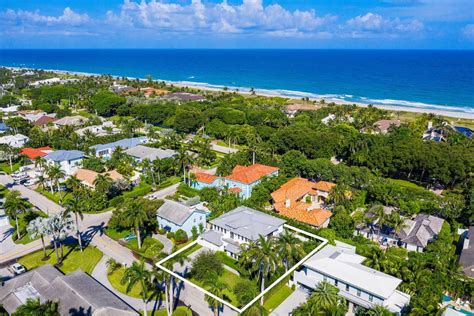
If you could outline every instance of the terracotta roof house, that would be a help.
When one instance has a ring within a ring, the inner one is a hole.
[[[252,192],[253,187],[259,184],[264,177],[274,176],[278,175],[279,168],[275,167],[258,164],[256,164],[249,166],[245,166],[239,165],[235,166],[231,174],[225,177],[217,177],[201,173],[196,173],[196,179],[193,183],[192,186],[197,189],[201,189],[207,187],[227,188],[231,192],[238,193],[241,198],[245,199],[250,197]]]
[[[95,188],[94,182],[97,177],[100,174],[96,172],[92,170],[84,169],[78,169],[76,173],[75,172],[75,177],[83,184],[89,187],[94,188]],[[125,179],[122,175],[115,170],[111,170],[103,173],[100,173],[103,175],[108,175],[114,182],[117,181]]]
[[[23,148],[20,152],[20,154],[25,155],[31,160],[33,160],[39,157],[43,157],[47,155],[49,153],[53,151],[50,147],[46,146],[47,147],[34,148],[26,147],[28,148]]]
[[[285,109],[285,112],[289,118],[293,118],[298,111],[315,111],[319,109],[320,108],[315,105],[311,104],[289,104],[291,105],[287,105]]]
[[[324,195],[320,195],[318,188],[319,183],[315,183],[303,178],[296,177],[292,179],[283,185],[277,190],[271,194],[273,201],[273,205],[276,211],[282,215],[316,227],[325,227],[328,225],[332,212],[322,206],[328,196]],[[324,182],[324,185],[319,185],[321,187],[331,187],[329,182]]]
[[[150,87],[145,87],[147,88],[141,88],[140,91],[147,97],[148,97],[153,94],[158,95],[162,95],[167,94],[170,92],[167,90],[154,88]]]

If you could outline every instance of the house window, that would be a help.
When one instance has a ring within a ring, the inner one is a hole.
[[[338,286],[338,280],[335,280],[335,286]]]
[[[357,296],[359,296],[360,298],[361,294],[361,290],[358,289],[357,292]]]
[[[345,290],[348,291],[349,291],[350,288],[348,284],[346,284]]]
[[[373,302],[373,295],[369,295],[369,301],[372,302]]]

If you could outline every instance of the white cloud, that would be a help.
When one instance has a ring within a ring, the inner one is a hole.
[[[31,25],[35,24],[52,25],[61,25],[79,26],[87,23],[91,20],[87,14],[81,14],[74,12],[71,8],[67,7],[63,11],[62,15],[57,16],[53,16],[41,15],[39,11],[31,11],[17,10],[17,11],[9,9],[4,12],[0,16],[4,22],[10,22],[14,23]]]
[[[349,20],[346,23],[345,29],[354,37],[361,37],[373,35],[403,36],[408,34],[419,33],[424,29],[423,23],[415,19],[411,20],[405,20],[403,21],[398,18],[384,18],[383,16],[369,12],[364,15],[360,15]]]
[[[472,40],[474,40],[474,24],[467,24],[462,30],[462,35],[466,38]]]

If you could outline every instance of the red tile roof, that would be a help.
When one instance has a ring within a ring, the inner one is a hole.
[[[38,157],[43,157],[47,155],[48,151],[49,151],[53,150],[49,147],[31,148],[26,147],[28,148],[23,148],[20,153],[27,156],[30,159],[34,159]]]
[[[217,179],[217,177],[213,175],[205,173],[200,172],[196,172],[198,173],[195,173],[196,179],[197,181],[210,184],[216,179]]]
[[[229,176],[225,177],[228,180],[240,182],[246,184],[250,184],[255,182],[266,176],[270,175],[270,174],[279,170],[279,168],[275,167],[258,164],[253,164],[255,165],[247,166],[237,165]]]
[[[329,192],[330,192],[332,188],[336,186],[336,184],[331,182],[324,181],[320,181],[316,183],[315,184],[315,188],[320,191]]]

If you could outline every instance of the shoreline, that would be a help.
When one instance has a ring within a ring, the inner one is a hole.
[[[378,108],[394,112],[407,112],[423,114],[433,114],[447,117],[455,119],[465,119],[474,120],[474,109],[468,109],[452,106],[457,110],[449,110],[447,106],[427,104],[419,102],[415,102],[399,100],[378,100],[383,102],[367,102],[347,101],[330,94],[324,95],[315,95],[314,93],[279,89],[264,89],[254,88],[255,95],[270,97],[279,97],[291,100],[301,100],[301,98],[307,98],[311,101],[319,101],[323,98],[326,103],[334,103],[340,105],[354,105],[362,107],[367,107],[371,105]],[[169,85],[173,85],[182,88],[187,88],[204,91],[219,92],[226,92],[230,93],[234,92],[248,95],[252,94],[249,88],[227,86],[188,81],[174,81],[159,79],[152,79],[156,82],[164,82]],[[35,70],[39,69],[59,74],[97,77],[105,74],[90,73],[77,71],[24,67],[0,66],[8,69],[27,70]],[[126,76],[129,80],[137,80],[146,81],[147,79],[143,78]],[[111,75],[115,78],[119,79],[125,76]],[[398,102],[403,102],[411,105],[395,104]],[[222,90],[227,87],[227,91]],[[436,107],[442,107],[438,110]],[[371,101],[377,100],[367,100]]]

